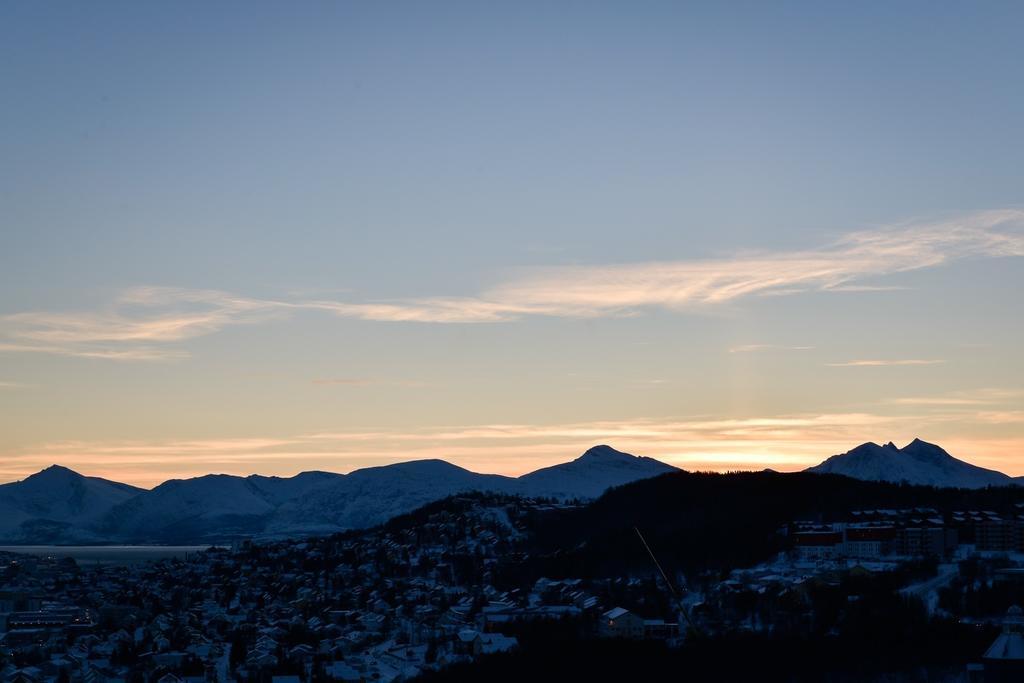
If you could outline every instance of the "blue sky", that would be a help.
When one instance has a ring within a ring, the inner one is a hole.
[[[477,469],[514,473],[571,457],[599,440],[690,467],[802,466],[865,440],[927,438],[970,460],[1014,472],[1024,436],[1022,341],[1023,103],[1020,4],[904,3],[644,3],[234,3],[10,3],[0,8],[0,76],[7,94],[0,120],[0,460],[7,480],[54,461],[140,483],[207,471],[286,473],[313,468],[344,470],[411,457],[440,456]]]

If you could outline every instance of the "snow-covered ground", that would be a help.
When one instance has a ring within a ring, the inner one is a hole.
[[[904,595],[912,595],[922,599],[929,613],[934,613],[938,607],[939,597],[939,590],[947,586],[959,572],[958,564],[953,563],[938,565],[936,576],[921,582],[903,588],[900,592]]]

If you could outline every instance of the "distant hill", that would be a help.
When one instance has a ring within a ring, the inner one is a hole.
[[[1020,482],[1000,472],[979,467],[953,457],[939,446],[916,439],[901,449],[890,442],[882,446],[871,442],[865,443],[845,453],[833,456],[806,471],[817,473],[841,474],[853,478],[874,481],[906,482],[913,484],[958,488],[980,488],[988,486],[1006,486]]]
[[[518,478],[475,473],[442,460],[420,460],[357,470],[346,475],[323,472],[307,472],[291,477],[211,475],[165,482],[149,491],[113,482],[85,477],[64,468],[53,467],[18,483],[0,486],[0,513],[10,511],[0,523],[0,541],[19,543],[60,543],[92,541],[131,542],[196,542],[240,535],[284,536],[326,533],[372,526],[431,502],[459,492],[484,491],[564,499],[597,497],[608,488],[678,470],[661,462],[620,452],[608,446],[596,446],[573,461],[533,472]],[[9,488],[22,494],[2,495]]]

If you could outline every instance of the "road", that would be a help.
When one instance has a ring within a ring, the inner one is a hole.
[[[937,570],[937,576],[901,589],[901,594],[918,596],[924,602],[930,614],[934,612],[938,606],[938,591],[949,584],[958,573],[958,564],[939,564]]]

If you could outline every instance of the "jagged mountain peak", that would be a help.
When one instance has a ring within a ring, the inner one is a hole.
[[[917,438],[902,448],[897,448],[891,441],[882,446],[869,442],[860,445],[843,454],[832,456],[816,466],[807,469],[811,472],[840,474],[854,478],[877,481],[906,482],[914,484],[959,488],[979,488],[987,486],[1002,486],[1014,484],[1013,479],[1002,473],[980,467],[956,458],[937,445]]]

